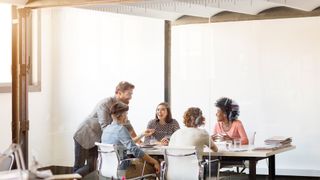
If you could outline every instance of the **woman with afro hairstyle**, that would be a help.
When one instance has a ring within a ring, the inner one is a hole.
[[[239,109],[239,105],[233,100],[224,96],[216,101],[215,105],[217,108],[216,116],[217,118],[217,123],[216,123],[214,128],[214,132],[212,136],[213,140],[216,140],[222,137],[223,140],[226,140],[241,139],[241,143],[244,145],[248,144],[248,140],[246,132],[243,126],[241,121],[238,118],[240,113]]]

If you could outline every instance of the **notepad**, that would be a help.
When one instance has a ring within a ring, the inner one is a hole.
[[[57,175],[54,175],[47,178],[44,180],[48,180],[61,179],[81,179],[82,177],[81,175],[77,174],[61,174]]]
[[[228,151],[233,152],[242,152],[247,151],[247,149],[241,148],[233,148]]]

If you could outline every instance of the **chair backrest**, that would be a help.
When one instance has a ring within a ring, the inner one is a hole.
[[[98,166],[98,169],[102,176],[109,177],[118,178],[118,172],[119,158],[116,147],[112,144],[110,144],[96,143],[98,142],[94,143],[98,146],[99,158],[100,158]]]
[[[14,156],[12,154],[6,155],[8,154],[0,154],[0,171],[6,171],[11,170],[12,165],[14,160]]]
[[[189,180],[187,179],[194,180],[195,180],[199,178],[200,168],[200,162],[201,160],[195,147],[181,148],[179,148],[167,147],[164,152],[164,156],[166,164],[166,169],[164,173],[165,179],[170,180],[182,179]]]
[[[16,165],[18,170],[26,170],[23,154],[21,148],[22,147],[18,144],[12,143],[3,154],[5,155],[3,158],[3,169],[6,170],[10,170],[13,162],[15,160]],[[1,161],[0,163],[1,165]]]

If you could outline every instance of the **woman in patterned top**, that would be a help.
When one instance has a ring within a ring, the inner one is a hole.
[[[174,119],[172,117],[171,111],[168,103],[162,102],[157,106],[156,110],[155,119],[149,121],[148,126],[147,124],[147,129],[155,129],[155,131],[153,135],[148,137],[145,137],[145,139],[144,143],[146,144],[150,144],[151,139],[155,139],[156,140],[156,144],[167,145],[168,145],[170,137],[176,130],[180,129],[178,122]]]

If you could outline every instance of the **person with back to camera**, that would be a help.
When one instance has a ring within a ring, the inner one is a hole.
[[[205,119],[202,115],[202,112],[200,108],[194,107],[189,107],[183,116],[183,123],[185,124],[186,128],[180,129],[175,132],[171,137],[169,144],[169,147],[181,147],[194,146],[198,149],[200,153],[203,152],[203,148],[206,146],[210,148],[212,151],[216,152],[218,151],[218,147],[216,145],[210,137],[209,133],[204,129],[200,129],[199,127],[205,124]],[[211,168],[210,175],[212,176],[217,174],[216,166],[211,164]],[[206,165],[205,168],[205,174],[209,176],[209,168],[210,166]]]
[[[214,140],[228,140],[241,139],[241,144],[245,145],[248,144],[248,140],[246,132],[243,126],[241,121],[238,118],[239,114],[240,114],[239,110],[239,106],[235,101],[231,99],[226,97],[222,97],[216,101],[215,105],[217,108],[216,116],[217,118],[217,123],[215,124],[214,131],[212,138]]]
[[[143,168],[144,170],[144,174],[148,174],[156,172],[159,173],[160,169],[160,166],[158,161],[151,157],[143,151],[138,147],[130,136],[129,130],[123,126],[127,120],[127,112],[129,108],[127,105],[121,102],[117,102],[111,107],[111,111],[113,122],[103,130],[102,139],[101,137],[102,143],[113,144],[119,146],[117,147],[124,150],[118,152],[123,152],[120,155],[122,161],[127,158],[126,150],[129,150],[136,157],[141,159],[135,160],[128,163],[128,161],[123,161],[123,164],[120,164],[120,170],[125,170],[125,178],[133,178],[141,175]],[[143,161],[147,162],[145,167],[143,167],[144,163]]]
[[[112,97],[106,98],[100,101],[96,106],[93,111],[79,127],[75,133],[73,137],[75,145],[75,160],[73,170],[73,172],[81,175],[82,177],[93,171],[94,171],[98,154],[98,150],[94,143],[101,141],[102,130],[109,125],[112,121],[111,113],[110,109],[113,104],[119,101],[128,104],[132,97],[134,85],[130,83],[125,81],[120,81],[116,87],[115,91],[115,95]],[[140,140],[142,136],[137,137],[135,132],[132,126],[128,120],[125,126],[130,131],[131,137],[138,141]]]
[[[169,147],[180,147],[191,146],[195,146],[201,150],[203,150],[203,149],[205,145],[209,147],[212,151],[217,152],[218,150],[217,146],[215,144],[211,139],[207,131],[203,129],[197,128],[205,124],[205,119],[202,115],[202,110],[201,112],[200,108],[195,107],[191,107],[187,109],[188,110],[184,113],[183,120],[184,125],[185,124],[186,128],[180,129],[173,133],[173,135],[172,135],[169,143]]]
[[[180,129],[179,123],[174,119],[172,117],[171,110],[169,104],[165,102],[162,102],[157,106],[155,115],[155,119],[149,121],[148,126],[147,124],[147,129],[154,129],[155,132],[154,132],[152,136],[146,137],[144,143],[146,144],[150,144],[151,139],[154,138],[158,142],[155,144],[168,145],[171,136],[176,130]]]

